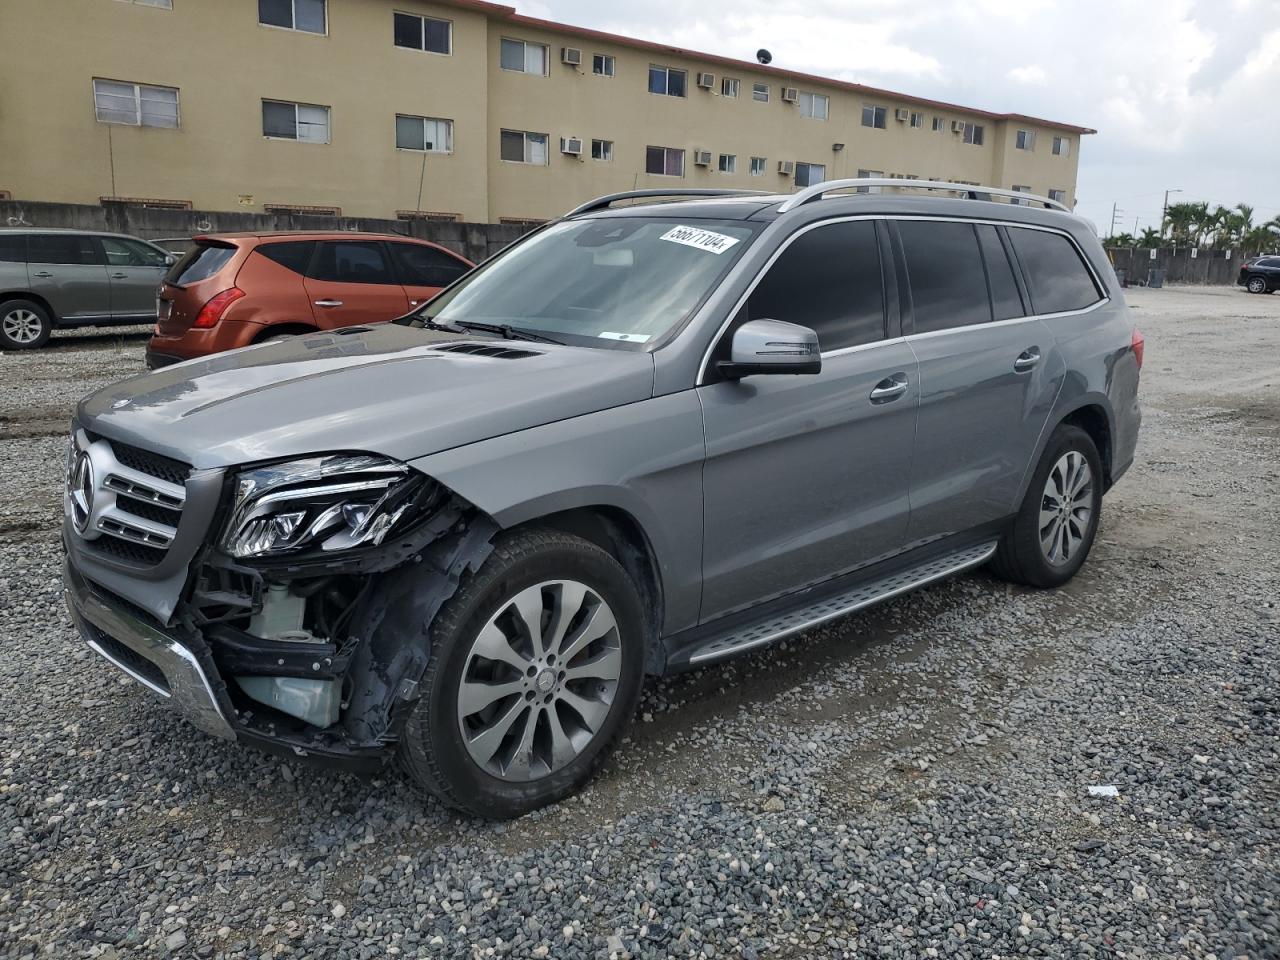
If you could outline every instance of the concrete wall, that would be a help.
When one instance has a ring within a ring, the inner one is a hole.
[[[202,233],[275,231],[284,230],[365,231],[410,236],[437,242],[477,262],[488,258],[532,228],[517,225],[388,220],[373,218],[348,218],[213,211],[187,211],[130,207],[113,204],[93,205],[14,201],[0,201],[0,227],[50,227],[115,232],[153,240],[180,241]],[[165,248],[180,251],[182,242],[164,243]]]
[[[1199,249],[1193,259],[1190,248],[1160,248],[1154,252],[1148,248],[1115,248],[1107,251],[1117,271],[1127,270],[1129,283],[1145,282],[1153,270],[1165,270],[1165,283],[1234,284],[1246,255],[1243,251],[1228,251]]]

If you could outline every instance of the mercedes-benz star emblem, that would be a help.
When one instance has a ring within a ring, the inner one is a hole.
[[[82,450],[78,454],[75,460],[69,484],[69,492],[71,503],[73,525],[79,534],[84,535],[88,527],[92,510],[94,495],[94,472],[92,462],[87,452]]]

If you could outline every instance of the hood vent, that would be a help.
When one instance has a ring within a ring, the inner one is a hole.
[[[487,343],[454,343],[444,345],[434,348],[437,352],[458,353],[494,359],[515,360],[541,356],[541,352]]]

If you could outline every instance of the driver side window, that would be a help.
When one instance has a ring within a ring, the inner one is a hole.
[[[882,340],[885,335],[885,307],[879,248],[873,220],[837,222],[813,228],[796,238],[773,264],[752,293],[738,321],[773,319],[801,325],[815,330],[823,353]]]

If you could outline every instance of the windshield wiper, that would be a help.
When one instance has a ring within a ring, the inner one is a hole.
[[[497,335],[509,340],[517,340],[564,345],[563,341],[557,340],[548,336],[516,328],[508,324],[492,324],[466,320],[452,321],[456,327],[468,330],[477,330]]]
[[[413,317],[408,324],[419,328],[424,328],[451,333],[460,333],[465,332],[461,327],[448,324],[441,323],[430,317],[421,315]]]

